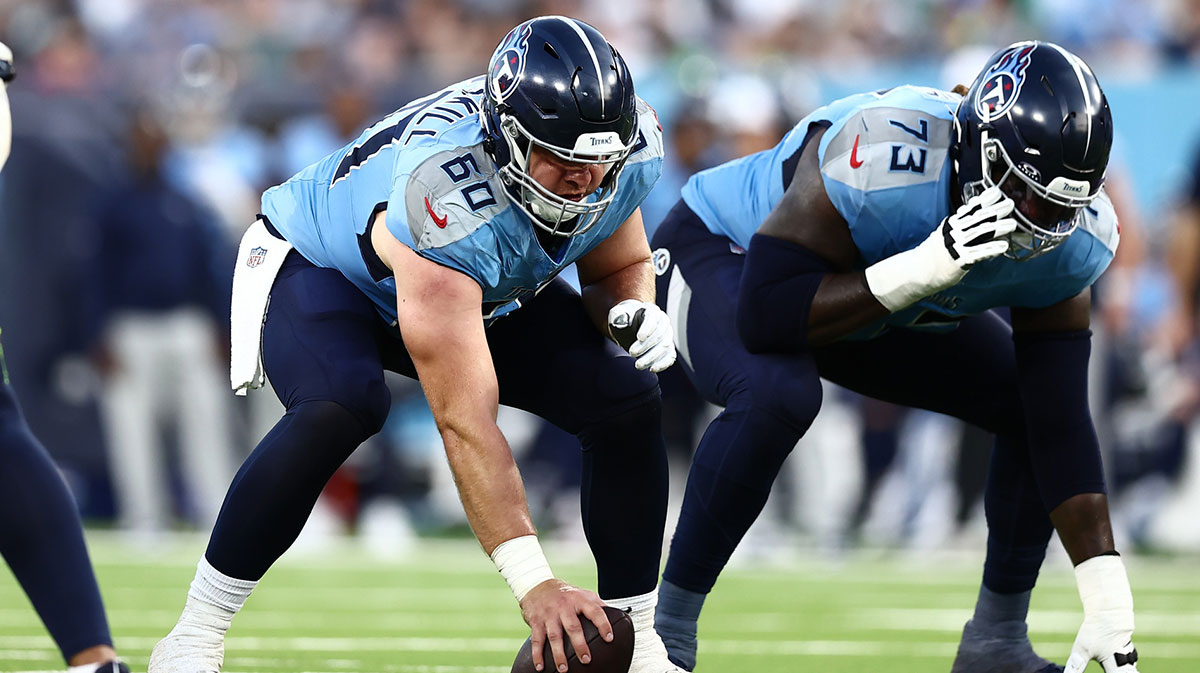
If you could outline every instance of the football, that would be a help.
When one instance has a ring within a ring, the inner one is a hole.
[[[600,636],[598,630],[590,620],[580,616],[585,638],[592,656],[592,661],[585,665],[577,659],[570,639],[565,640],[564,647],[568,665],[567,673],[627,673],[632,660],[634,637],[632,622],[628,614],[618,609],[606,606],[604,610],[613,629],[613,642],[605,642]],[[531,638],[527,638],[518,653],[511,669],[511,673],[537,673],[533,662]],[[550,645],[546,643],[543,654],[544,667],[542,673],[552,673],[556,671]]]

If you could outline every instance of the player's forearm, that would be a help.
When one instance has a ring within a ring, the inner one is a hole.
[[[867,286],[863,272],[828,274],[822,280],[814,297],[809,315],[807,339],[810,344],[819,345],[832,342],[856,331],[889,315],[889,311],[876,299]]]
[[[1106,495],[1102,493],[1082,493],[1069,498],[1050,512],[1050,517],[1059,537],[1073,564],[1077,565],[1089,559],[1113,552],[1115,548]]]
[[[615,272],[601,278],[585,282],[581,289],[582,301],[589,316],[598,329],[607,334],[607,316],[610,309],[620,301],[631,299],[653,303],[655,299],[655,278],[649,257],[630,264]]]
[[[455,427],[442,427],[442,435],[448,460],[470,525],[485,552],[490,555],[499,544],[515,538],[536,533],[529,514],[522,481],[508,445],[498,427],[493,424],[491,428],[483,428],[467,432]]]

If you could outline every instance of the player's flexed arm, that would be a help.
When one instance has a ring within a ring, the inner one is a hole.
[[[630,325],[639,311],[643,314],[634,339],[626,345],[625,339],[617,339],[636,360],[635,367],[659,373],[675,362],[674,338],[666,314],[654,304],[655,278],[641,214],[638,208],[614,234],[580,259],[577,264],[584,305],[592,319],[601,331],[611,335],[625,325]]]
[[[851,270],[858,252],[847,225],[824,190],[816,150],[825,129],[813,131],[782,201],[774,208],[751,241],[740,290],[738,308],[738,329],[750,352],[789,351],[834,340],[958,282],[972,264],[1004,253],[1009,243],[997,239],[1011,233],[1017,224],[1008,217],[1014,203],[995,189],[980,194],[946,218],[919,246],[884,259],[863,271]]]
[[[519,600],[524,618],[531,627],[534,659],[540,669],[544,641],[550,641],[556,666],[565,671],[564,630],[584,664],[591,658],[577,615],[581,614],[592,620],[606,640],[612,639],[612,629],[602,609],[604,604],[595,593],[574,587],[554,578],[538,545],[519,473],[506,440],[497,426],[498,385],[482,322],[482,291],[478,284],[466,275],[423,258],[396,240],[384,224],[382,212],[372,230],[372,243],[381,260],[396,273],[398,325],[437,424],[468,520],[483,549],[494,559]]]
[[[1081,673],[1092,659],[1098,661],[1106,673],[1136,673],[1137,654],[1132,644],[1134,621],[1132,594],[1121,558],[1116,552],[1109,517],[1099,446],[1087,402],[1087,368],[1090,351],[1090,290],[1086,290],[1075,297],[1043,309],[1011,309],[1021,398],[1034,472],[1050,518],[1075,567],[1079,592],[1083,603],[1084,618],[1064,673]]]

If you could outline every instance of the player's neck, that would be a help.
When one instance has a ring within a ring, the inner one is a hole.
[[[540,227],[534,226],[534,232],[538,242],[543,251],[554,261],[560,261],[561,254],[565,249],[570,240],[570,237],[558,236],[554,235],[545,230]]]

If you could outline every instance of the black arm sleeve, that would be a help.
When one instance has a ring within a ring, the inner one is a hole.
[[[1045,508],[1049,512],[1074,495],[1106,492],[1101,455],[1087,399],[1087,370],[1090,353],[1090,331],[1014,333],[1019,386],[1034,473]]]
[[[821,257],[804,246],[771,236],[757,234],[752,237],[741,279],[737,310],[737,329],[744,344],[751,353],[803,351],[807,349],[808,321],[813,299],[824,276],[834,268]]]

